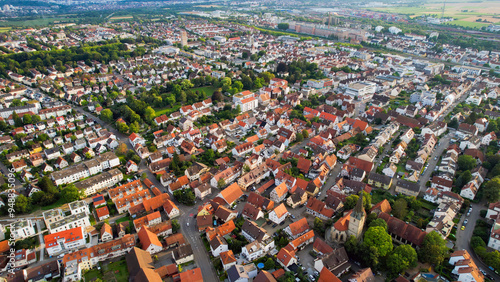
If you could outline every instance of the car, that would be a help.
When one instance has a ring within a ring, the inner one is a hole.
[[[319,272],[318,271],[314,271],[314,274],[315,276],[319,276]]]
[[[189,222],[188,223],[187,221],[186,226],[189,226]]]
[[[487,274],[485,270],[481,269],[480,268],[481,273],[486,276],[487,276]]]
[[[465,226],[463,224],[461,227],[462,232],[464,229],[465,231]]]
[[[295,219],[296,218],[293,214],[291,215],[292,219]]]
[[[285,221],[283,221],[278,225],[284,225],[285,223]]]
[[[468,222],[468,219],[465,219],[463,223],[464,226],[466,226]]]
[[[309,277],[311,281],[315,281],[316,279],[313,277],[315,276],[309,275]]]
[[[468,213],[471,213],[472,211],[472,207],[470,207]]]
[[[275,222],[272,226],[272,228],[275,228],[277,225]]]

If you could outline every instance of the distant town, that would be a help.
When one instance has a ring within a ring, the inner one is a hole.
[[[63,7],[82,13],[99,6],[114,7],[120,2],[92,1],[86,11],[82,1],[50,1],[42,8],[34,5],[13,17],[16,4],[2,6],[1,14],[11,26],[0,27],[0,281],[167,281],[290,282],[297,281],[344,282],[399,281],[500,281],[500,114],[500,50],[494,23],[478,30],[441,27],[453,17],[418,18],[418,23],[401,14],[347,7],[334,13],[311,6],[302,16],[295,11],[264,9],[263,3],[227,3],[231,8],[204,3],[128,2],[114,13],[72,22],[58,19],[27,27],[19,23],[45,19],[23,18],[43,11],[58,18]],[[160,8],[165,12],[133,13],[128,8],[145,9]],[[305,4],[295,0],[289,4],[297,10]]]

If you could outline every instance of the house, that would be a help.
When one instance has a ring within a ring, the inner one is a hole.
[[[260,207],[256,207],[256,206],[248,202],[247,202],[244,207],[241,213],[244,218],[248,218],[254,221],[264,217],[264,213],[262,211]]]
[[[368,184],[379,188],[389,189],[391,187],[392,183],[392,178],[386,175],[379,174],[374,172],[373,172],[369,174],[368,179]]]
[[[396,184],[396,190],[395,188],[396,193],[401,193],[408,196],[412,196],[417,197],[420,191],[420,188],[418,184],[406,180],[400,179],[399,178]]]
[[[255,264],[251,264],[243,265],[236,264],[232,266],[227,270],[227,274],[229,282],[248,282],[252,281],[252,279],[256,277],[258,272],[257,268]]]
[[[222,198],[228,205],[231,205],[238,199],[243,195],[243,191],[242,191],[237,183],[233,183],[218,194],[218,197]]]
[[[194,260],[194,255],[190,244],[185,244],[175,248],[172,252],[174,260],[177,265],[183,264]]]
[[[222,252],[227,252],[228,250],[228,244],[224,238],[218,235],[214,237],[209,243],[212,254],[214,257],[218,257]]]
[[[288,217],[289,213],[286,208],[283,202],[280,205],[276,207],[273,211],[269,213],[269,219],[273,222],[277,224],[280,224]]]
[[[349,262],[349,258],[343,246],[340,248],[336,249],[332,252],[321,256],[314,260],[314,269],[319,272],[322,272],[324,268],[325,268],[336,276],[340,276],[350,270],[351,266]]]
[[[287,248],[283,248],[278,252],[277,256],[277,260],[280,265],[285,268],[286,271],[290,271],[290,269],[288,267],[292,265],[297,263],[297,259],[295,255],[295,251],[293,250],[288,250]]]
[[[112,229],[110,225],[106,223],[105,222],[101,228],[100,234],[101,236],[101,241],[104,242],[113,240],[113,233]]]
[[[276,203],[281,203],[286,197],[288,190],[286,185],[285,182],[283,182],[277,186],[271,191],[270,196],[271,200]]]
[[[139,232],[138,233],[139,240],[142,246],[142,250],[148,251],[147,252],[152,255],[159,252],[163,250],[163,247],[156,234],[152,232],[146,227],[145,228],[141,228]]]
[[[234,254],[232,250],[229,250],[225,252],[221,252],[220,255],[219,254],[223,267],[223,269],[226,271],[234,265],[235,265],[237,261]]]
[[[49,256],[53,256],[67,250],[72,251],[84,246],[85,246],[86,242],[86,235],[84,232],[84,228],[81,226],[70,229],[58,232],[48,235],[44,235],[45,248]]]
[[[134,147],[138,144],[141,144],[142,146],[146,146],[146,141],[143,137],[138,134],[134,133],[132,133],[129,137],[129,141],[132,146],[133,147]]]
[[[290,238],[295,239],[300,236],[306,233],[310,228],[305,217],[302,218],[292,223],[284,229],[285,232]]]

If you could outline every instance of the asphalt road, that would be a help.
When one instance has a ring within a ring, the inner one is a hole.
[[[465,213],[462,217],[457,225],[458,229],[456,235],[455,250],[467,250],[478,267],[483,270],[487,273],[494,278],[494,281],[500,281],[500,276],[493,271],[488,268],[489,266],[484,263],[477,257],[475,253],[472,249],[470,245],[470,240],[473,235],[473,231],[477,220],[481,218],[480,215],[480,210],[485,209],[484,203],[471,203],[472,211],[469,216]],[[466,218],[468,222],[465,229],[462,232],[461,227]]]
[[[434,151],[430,154],[430,156],[427,162],[428,166],[428,167],[424,172],[420,178],[419,185],[420,183],[420,193],[424,193],[427,188],[426,185],[427,181],[429,181],[432,173],[440,160],[439,157],[443,154],[444,150],[448,148],[450,144],[449,143],[453,135],[452,131],[439,140],[439,145],[435,147]]]

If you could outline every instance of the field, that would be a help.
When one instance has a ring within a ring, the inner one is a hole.
[[[12,28],[10,27],[0,27],[0,33],[6,32],[10,30]]]
[[[110,20],[120,20],[127,19],[131,19],[134,17],[130,15],[126,15],[128,16],[121,16],[111,17]]]
[[[125,259],[123,259],[116,262],[104,263],[101,270],[96,269],[92,269],[86,273],[85,273],[84,277],[86,282],[94,280],[98,278],[104,281],[111,282],[128,281],[129,276],[127,267]]]
[[[500,23],[500,1],[484,1],[464,0],[465,1],[455,0],[451,3],[447,1],[444,14],[445,17],[452,17],[456,20],[446,24],[458,25],[466,27],[477,28],[487,26],[492,23]],[[415,7],[402,6],[398,6],[379,8],[373,8],[372,10],[383,12],[403,14],[413,17],[425,15],[432,15],[440,17],[442,12],[443,2],[436,0],[432,0],[426,4]],[[486,20],[486,22],[476,22],[477,19]]]
[[[30,27],[43,26],[56,23],[64,23],[73,22],[78,18],[74,17],[69,17],[67,14],[66,16],[56,17],[42,18],[27,20],[16,20],[8,21],[0,23],[2,27],[0,28],[1,32],[4,32],[4,28],[11,27],[9,26]]]

